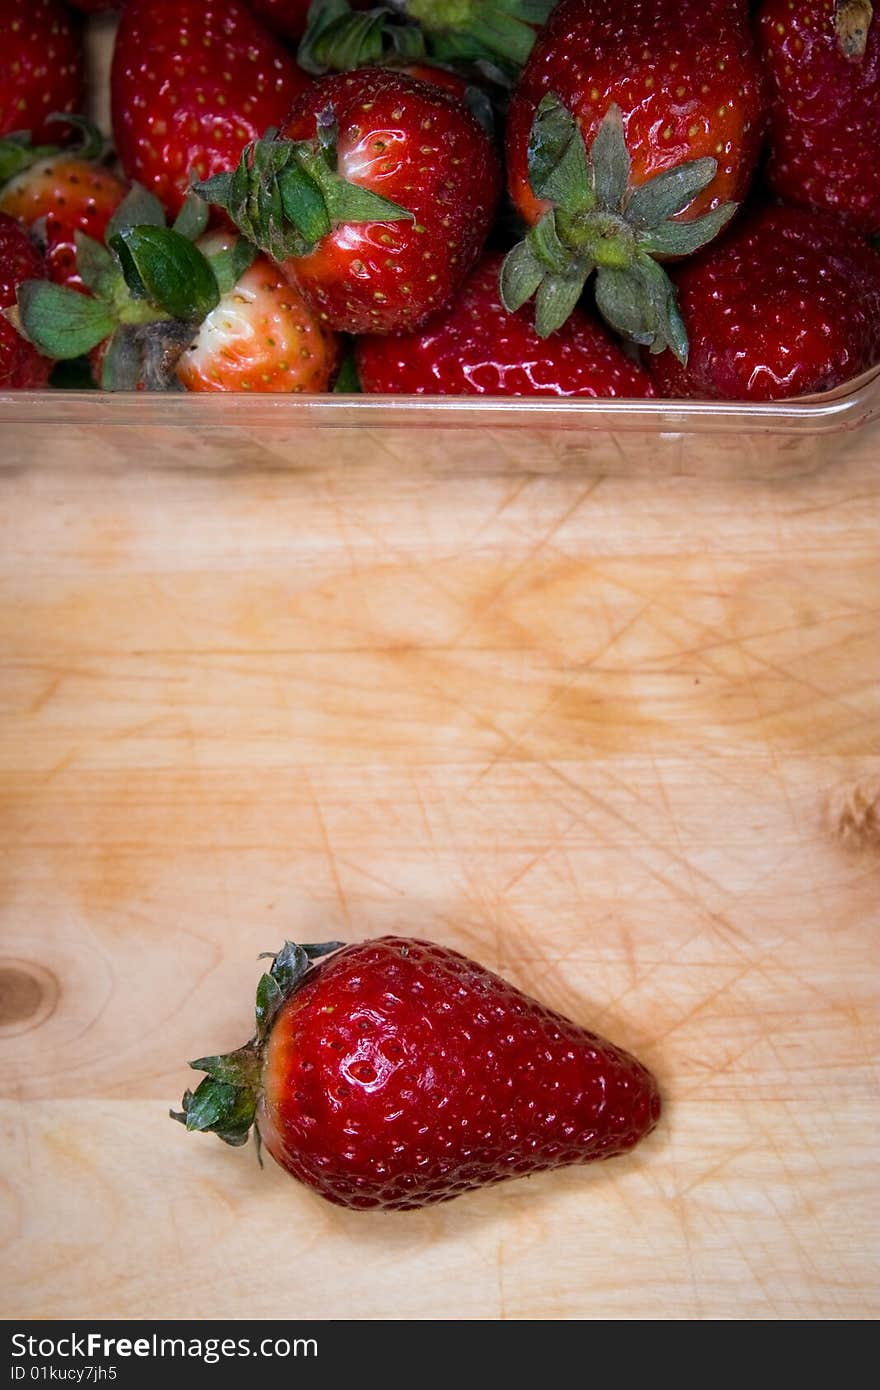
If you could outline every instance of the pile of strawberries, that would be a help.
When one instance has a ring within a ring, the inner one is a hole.
[[[234,0],[122,0],[112,68],[113,149],[80,116],[86,101],[82,13],[117,7],[109,0],[0,1],[0,388],[92,383],[106,389],[640,397],[769,400],[823,391],[847,382],[880,360],[880,24],[868,0],[440,0]]]

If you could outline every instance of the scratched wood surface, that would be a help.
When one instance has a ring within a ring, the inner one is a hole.
[[[92,472],[88,453],[0,473],[0,1086],[2,1090],[2,1311],[6,1316],[351,1315],[362,1317],[864,1317],[877,1310],[876,956],[879,762],[876,725],[879,434],[867,434],[820,474],[776,483],[525,476],[432,477],[329,468],[318,474],[116,465]],[[184,1059],[238,1044],[248,1033],[257,954],[289,936],[354,938],[388,932],[424,934],[469,952],[549,1002],[637,1051],[659,1074],[667,1102],[662,1128],[627,1160],[507,1184],[423,1213],[356,1215],[329,1207],[274,1168],[175,1126],[165,1116],[188,1080]]]

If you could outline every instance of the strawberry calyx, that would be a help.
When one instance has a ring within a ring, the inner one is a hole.
[[[16,328],[44,354],[60,362],[80,358],[104,344],[100,386],[106,390],[167,387],[176,358],[193,337],[199,325],[252,262],[257,250],[243,239],[213,257],[206,257],[193,242],[207,227],[208,206],[193,194],[185,203],[172,227],[166,227],[163,207],[151,193],[135,183],[107,224],[105,245],[77,230],[75,236],[77,269],[87,294],[44,280],[25,280],[18,288],[16,307],[6,313]]]
[[[55,144],[33,145],[30,132],[25,131],[8,133],[0,139],[0,187],[16,176],[40,161],[61,154],[89,161],[99,160],[105,155],[106,142],[97,127],[84,116],[55,112],[46,117],[46,123],[61,122],[68,126],[73,126],[80,132],[80,139],[73,143],[63,146]]]
[[[536,303],[535,326],[540,337],[547,337],[567,320],[593,274],[597,307],[610,326],[630,340],[658,353],[667,348],[686,363],[688,344],[673,285],[657,258],[688,256],[712,240],[735,214],[737,203],[724,203],[691,222],[674,221],[712,181],[717,171],[717,161],[710,157],[684,162],[634,187],[630,181],[631,166],[619,106],[610,106],[588,151],[574,116],[555,94],[547,93],[538,107],[528,143],[529,180],[533,193],[551,206],[506,257],[499,276],[503,306],[513,313],[534,296]]]
[[[844,56],[851,61],[858,62],[865,57],[870,27],[873,19],[873,6],[870,0],[837,0],[834,21],[835,32],[838,44]]]
[[[185,1126],[188,1131],[212,1132],[229,1145],[240,1146],[246,1143],[254,1121],[260,1092],[264,1049],[279,1009],[301,985],[317,960],[339,949],[344,944],[336,941],[319,944],[297,944],[287,940],[278,954],[266,953],[273,963],[258,981],[255,1012],[256,1034],[242,1047],[231,1053],[200,1058],[189,1063],[190,1068],[207,1073],[195,1090],[185,1090],[179,1111],[169,1110],[170,1117]],[[254,1131],[259,1153],[259,1130]]]
[[[296,142],[277,138],[276,131],[245,147],[236,170],[221,173],[194,185],[192,190],[206,201],[224,209],[246,238],[276,261],[308,255],[334,228],[344,224],[414,220],[412,212],[359,184],[347,181],[337,170],[337,121],[330,105],[317,115],[315,139]]]
[[[332,71],[345,71],[368,65],[427,60],[447,64],[476,66],[500,82],[507,83],[517,75],[530,54],[538,28],[545,22],[556,0],[395,0],[366,11],[353,11],[347,0],[312,0],[307,28],[297,55],[300,66],[317,75]]]

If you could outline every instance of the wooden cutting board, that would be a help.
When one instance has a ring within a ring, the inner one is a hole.
[[[3,1314],[7,1316],[706,1317],[861,1317],[877,1313],[876,937],[880,763],[876,724],[879,434],[874,431],[814,477],[775,483],[525,476],[435,478],[333,469],[311,474],[175,467],[90,472],[87,455],[0,473],[0,839]],[[386,932],[425,934],[470,953],[553,1005],[636,1051],[660,1076],[667,1104],[661,1129],[628,1159],[507,1184],[422,1213],[358,1215],[331,1208],[248,1151],[185,1133],[166,1118],[188,1081],[185,1059],[236,1045],[248,1034],[258,953],[294,939],[356,938]]]

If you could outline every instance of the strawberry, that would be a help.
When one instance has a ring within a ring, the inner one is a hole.
[[[201,323],[253,260],[253,248],[235,238],[235,245],[211,248],[207,254],[193,244],[207,224],[208,209],[199,199],[189,198],[172,228],[166,227],[163,209],[156,197],[135,184],[111,217],[106,229],[106,246],[78,230],[74,234],[77,271],[82,282],[79,288],[33,279],[23,280],[17,291],[17,326],[29,341],[51,358],[62,361],[89,355],[95,379],[107,390],[166,388],[179,354],[193,339]]]
[[[242,233],[274,259],[282,261],[308,304],[333,328],[351,333],[413,330],[446,305],[478,257],[490,227],[500,183],[498,163],[488,137],[470,112],[448,92],[399,73],[377,67],[324,78],[299,100],[277,139],[261,141],[246,151],[236,171],[196,186],[201,195],[225,208]]]
[[[36,389],[46,385],[53,364],[19,334],[2,312],[15,306],[18,286],[24,281],[44,279],[46,272],[43,260],[24,228],[12,218],[0,211],[0,389]]]
[[[420,333],[401,337],[364,337],[357,342],[356,355],[360,383],[365,392],[417,394],[613,397],[643,397],[655,394],[644,369],[625,355],[600,323],[578,308],[559,331],[541,340],[524,309],[512,315],[500,303],[498,279],[502,256],[495,254],[483,259],[444,314],[432,319]]]
[[[873,16],[870,0],[800,0],[796,7],[787,0],[764,0],[758,15],[758,42],[772,85],[770,151],[766,175],[773,190],[789,203],[847,214],[867,235],[880,231],[880,164],[875,156],[880,143],[880,20]]]
[[[175,370],[178,381],[189,391],[321,392],[328,389],[337,358],[337,342],[334,335],[323,328],[279,267],[260,254],[204,319],[193,342],[184,351]],[[234,238],[225,232],[213,232],[196,244],[210,260],[219,251],[228,250]]]
[[[27,142],[0,142],[0,167],[2,171],[4,146],[11,157],[12,167],[18,170],[0,190],[0,210],[16,218],[34,232],[45,246],[49,279],[78,290],[84,287],[76,266],[75,234],[79,231],[99,241],[103,240],[108,221],[126,194],[127,186],[99,158],[104,143],[96,130],[83,121],[84,139],[80,148],[65,150],[49,147],[31,147]]]
[[[338,949],[339,943],[309,948],[286,943],[257,988],[257,1036],[237,1052],[191,1063],[208,1074],[195,1092],[185,1093],[182,1113],[171,1113],[190,1130],[210,1130],[232,1145],[245,1144],[251,1126],[280,1166],[331,1202],[350,1208],[414,1209],[514,1176],[613,1156],[627,1151],[655,1127],[661,1109],[653,1076],[634,1057],[530,998],[478,964],[441,945],[407,938],[384,937]]]
[[[154,191],[172,215],[181,207],[193,170],[201,179],[236,162],[245,145],[282,121],[295,100],[310,83],[281,44],[236,0],[129,0],[123,11],[114,52],[111,79],[113,124],[119,158],[126,175]]]
[[[16,131],[30,130],[37,141],[51,138],[47,117],[56,112],[71,112],[81,109],[84,95],[84,64],[80,23],[59,0],[0,0],[0,32],[4,36],[0,54],[0,136]]]
[[[662,395],[739,400],[772,400],[823,391],[847,381],[880,360],[880,257],[854,229],[830,214],[783,207],[770,207],[754,213],[716,246],[675,272],[682,313],[690,335],[691,349],[686,369],[669,352],[652,359],[651,370]]]
[[[656,260],[689,254],[718,234],[747,190],[759,154],[765,123],[765,84],[748,26],[745,5],[733,0],[562,0],[541,32],[511,101],[507,130],[508,185],[514,202],[534,229],[526,243],[534,255],[519,251],[509,266],[504,300],[513,309],[539,290],[537,323],[542,334],[560,326],[588,275],[598,268],[597,300],[601,311],[617,330],[658,350],[668,345],[685,355],[667,282]]]

